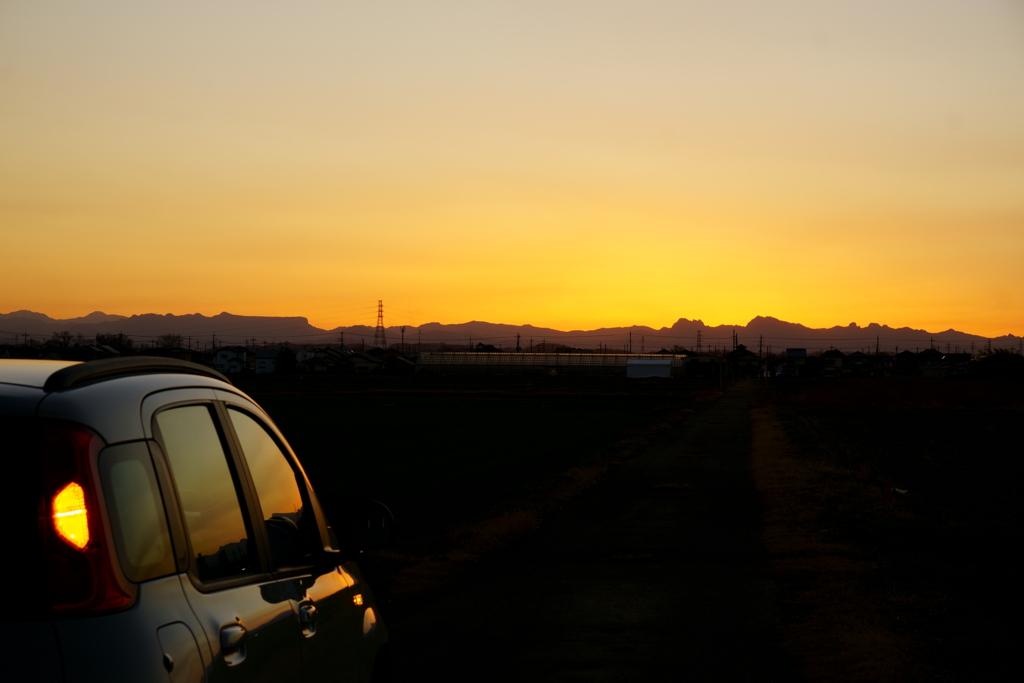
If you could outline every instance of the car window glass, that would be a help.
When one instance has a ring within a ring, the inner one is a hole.
[[[107,448],[101,453],[99,466],[115,543],[122,569],[131,581],[140,582],[173,573],[174,565],[166,519],[148,449],[142,442]]]
[[[256,552],[249,539],[235,482],[209,407],[200,405],[174,408],[159,413],[156,420],[178,493],[199,577],[203,581],[241,575],[258,571]]]
[[[229,414],[256,489],[268,534],[275,565],[279,567],[300,565],[315,547],[318,534],[313,516],[307,514],[296,473],[286,455],[262,425],[249,415],[234,409],[228,409]]]

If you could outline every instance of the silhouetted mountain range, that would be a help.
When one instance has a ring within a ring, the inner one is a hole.
[[[632,337],[633,351],[697,347],[699,333],[701,346],[731,347],[734,330],[740,343],[756,350],[760,340],[778,350],[787,347],[859,349],[875,349],[876,340],[882,350],[955,346],[970,348],[972,341],[979,350],[990,344],[994,348],[1018,348],[1022,338],[1011,334],[991,339],[951,329],[939,332],[875,324],[814,328],[769,317],[757,316],[744,325],[707,326],[700,320],[679,319],[671,326],[657,329],[645,326],[620,327],[565,331],[528,325],[499,324],[477,321],[455,324],[428,323],[404,328],[404,343],[465,345],[479,342],[513,350],[518,333],[523,350],[544,343],[591,349],[601,346],[613,351],[622,350]],[[142,344],[168,333],[205,344],[283,343],[298,345],[338,345],[343,337],[346,345],[373,344],[375,327],[360,325],[326,330],[311,325],[305,317],[240,316],[224,312],[214,316],[145,314],[125,316],[95,312],[79,318],[57,319],[30,310],[0,314],[0,343],[11,343],[27,334],[40,341],[56,332],[69,331],[91,340],[97,334],[125,333]],[[400,326],[386,327],[387,343],[394,344],[403,340]]]

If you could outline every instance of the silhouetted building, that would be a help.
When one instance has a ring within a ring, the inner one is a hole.
[[[249,353],[245,347],[241,346],[227,346],[219,348],[213,355],[213,368],[225,374],[236,374],[248,371],[249,367],[248,359]]]
[[[264,349],[257,352],[256,357],[256,363],[255,370],[256,374],[268,374],[276,372],[277,368],[277,364],[278,350],[274,349]]]
[[[837,349],[831,349],[819,355],[818,360],[822,376],[832,378],[841,376],[843,369],[843,362],[846,355]]]

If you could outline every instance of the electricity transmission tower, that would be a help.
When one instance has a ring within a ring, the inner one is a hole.
[[[382,300],[378,300],[378,305],[377,320],[374,338],[374,347],[383,349],[387,348],[383,318],[383,305]]]

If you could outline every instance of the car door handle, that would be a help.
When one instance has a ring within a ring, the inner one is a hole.
[[[241,623],[227,625],[221,628],[220,633],[221,652],[228,667],[235,666],[243,662],[246,656],[245,637],[247,631]]]
[[[309,603],[299,605],[299,619],[303,636],[307,638],[312,637],[316,632],[316,624],[317,610],[314,604]]]

